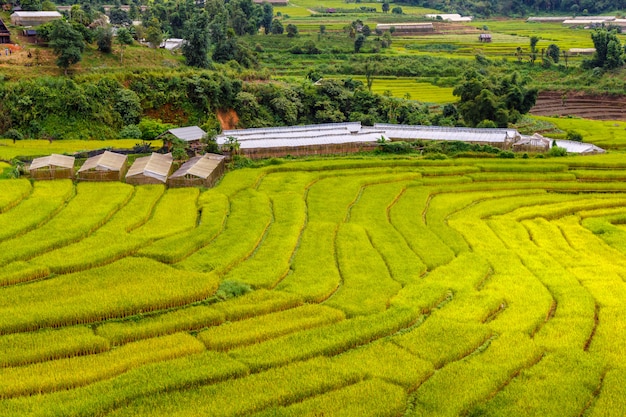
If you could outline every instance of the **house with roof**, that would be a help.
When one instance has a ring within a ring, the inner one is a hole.
[[[5,24],[1,18],[0,19],[0,44],[7,44],[11,43],[10,36],[10,32]]]
[[[87,159],[78,171],[77,174],[77,179],[80,181],[118,181],[123,179],[128,169],[127,161],[127,157],[128,156],[112,152],[107,151]]]
[[[167,180],[172,168],[173,159],[171,153],[165,154],[152,153],[150,156],[143,157],[136,159],[128,171],[125,178],[127,183],[135,185],[154,184],[166,184]]]
[[[168,185],[171,187],[181,187],[198,186],[211,187],[216,183],[218,179],[222,177],[225,171],[225,164],[226,156],[222,155],[208,153],[202,156],[197,156],[190,159],[186,162],[168,178]]]
[[[394,29],[394,34],[400,34],[423,33],[434,33],[434,27],[432,22],[418,22],[414,23],[406,23],[384,24],[376,24],[376,31],[390,31],[393,26]]]
[[[233,147],[238,148],[237,152],[250,158],[264,158],[269,157],[338,154],[345,154],[375,149],[381,139],[388,140],[383,130],[369,127],[363,127],[360,122],[351,122],[347,123],[333,123],[325,124],[281,127],[232,130],[226,130],[216,137],[217,144],[224,150]]]
[[[56,154],[51,155],[34,159],[28,168],[30,173],[31,178],[41,180],[64,179],[73,179],[74,175],[74,166],[75,158],[71,156]]]
[[[187,126],[189,127],[176,128],[170,129],[155,138],[158,139],[162,139],[166,147],[171,150],[172,146],[172,142],[174,138],[178,139],[184,142],[193,150],[198,150],[202,148],[202,143],[199,141],[207,134],[204,130],[197,126]]]
[[[16,26],[37,26],[56,20],[61,19],[62,15],[56,11],[17,11],[12,13],[10,17],[12,24]]]

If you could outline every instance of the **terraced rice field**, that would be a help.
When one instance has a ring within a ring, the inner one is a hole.
[[[0,181],[0,415],[5,416],[421,416],[626,416],[626,199],[626,162],[618,155],[540,160],[331,159],[293,162],[230,172],[216,188],[206,191],[120,184],[73,184],[67,181],[29,183],[18,180]]]

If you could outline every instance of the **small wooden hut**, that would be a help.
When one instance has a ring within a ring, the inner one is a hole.
[[[491,34],[481,33],[478,38],[479,42],[483,42],[488,43],[492,42],[492,38]]]
[[[174,137],[186,143],[192,151],[196,151],[202,148],[201,140],[207,133],[198,126],[189,126],[187,127],[170,129],[155,138],[158,139],[163,139],[164,144],[170,151],[172,148],[172,141]]]
[[[225,168],[225,156],[214,154],[205,154],[207,155],[194,157],[186,162],[175,172],[168,178],[168,185],[171,187],[182,187],[197,186],[212,187],[219,178],[224,174]]]
[[[119,181],[123,179],[128,168],[127,163],[127,156],[120,154],[107,151],[103,153],[87,159],[77,173],[77,179],[80,181]]]
[[[10,44],[11,42],[10,36],[10,32],[1,18],[0,21],[0,44]]]
[[[71,156],[54,154],[44,157],[36,158],[33,160],[29,168],[31,178],[40,180],[63,179],[73,179],[74,175],[74,164],[75,158]]]
[[[136,159],[126,175],[126,182],[133,185],[154,184],[165,184],[171,171],[173,160],[171,153],[165,154],[153,153],[149,156]]]

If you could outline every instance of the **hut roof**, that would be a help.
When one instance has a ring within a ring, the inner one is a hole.
[[[363,128],[359,122],[353,123],[337,123],[314,125],[234,130],[226,130],[215,139],[220,146],[227,143],[229,137],[236,138],[241,149],[284,147],[292,147],[369,142],[377,142],[381,137],[385,139],[383,130],[370,128]]]
[[[382,30],[389,30],[392,26],[398,31],[416,29],[434,29],[432,22],[418,22],[416,23],[408,23],[386,24],[377,24],[375,29]]]
[[[58,154],[54,154],[44,157],[36,158],[31,162],[30,168],[31,170],[45,167],[50,166],[54,166],[64,168],[73,168],[74,164],[75,158],[71,156],[62,155]]]
[[[127,159],[126,155],[119,154],[107,151],[106,150],[103,154],[97,155],[86,160],[86,161],[78,171],[80,173],[92,169],[105,171],[118,171],[122,169]]]
[[[188,142],[199,140],[207,133],[198,126],[190,126],[188,127],[170,129],[160,136],[162,136],[167,133],[169,133],[181,140]]]
[[[172,178],[182,177],[186,175],[192,175],[204,179],[208,178],[215,169],[226,157],[222,155],[212,154],[205,154],[207,155],[194,157],[185,162],[177,171],[169,177]]]
[[[462,16],[459,14],[426,14],[425,17],[428,18],[432,19],[436,19],[439,17],[443,20],[449,21],[452,22],[468,22],[473,20],[473,16]]]
[[[545,147],[546,146],[550,147],[551,140],[542,136],[536,132],[533,136],[522,136],[521,139],[516,142],[515,145],[520,146]]]
[[[457,141],[495,143],[501,143],[519,137],[519,133],[513,129],[477,128],[445,127],[433,126],[411,125],[379,124],[375,124],[373,128],[383,130],[388,137],[395,139],[404,139],[415,140],[419,139],[428,140]]]
[[[130,177],[139,175],[143,175],[154,178],[162,182],[166,182],[173,160],[171,153],[164,154],[153,153],[149,156],[136,159],[125,177]]]

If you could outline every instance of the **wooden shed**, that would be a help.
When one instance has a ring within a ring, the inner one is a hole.
[[[203,146],[200,141],[207,133],[198,126],[189,126],[187,127],[170,129],[155,138],[157,139],[162,138],[165,144],[171,151],[172,145],[172,139],[176,138],[184,142],[193,150],[199,150]]]
[[[488,43],[492,42],[492,38],[491,34],[481,33],[478,38],[479,42],[484,42]]]
[[[126,175],[126,182],[133,185],[154,184],[165,184],[171,171],[173,160],[171,153],[165,154],[152,153],[150,156],[143,157],[136,159]]]
[[[225,168],[225,156],[216,154],[205,154],[207,155],[194,157],[186,162],[175,172],[168,178],[168,185],[172,187],[182,187],[197,186],[212,187],[219,178],[224,174]]]
[[[71,156],[53,154],[49,156],[37,158],[33,160],[29,168],[31,178],[40,180],[63,179],[73,179],[74,175],[74,164],[75,158]]]
[[[105,152],[87,159],[77,173],[77,179],[80,181],[119,181],[123,179],[128,169],[127,162],[127,156],[121,154],[105,151]]]
[[[11,43],[10,36],[10,32],[7,28],[4,22],[0,18],[0,44],[9,44]]]

